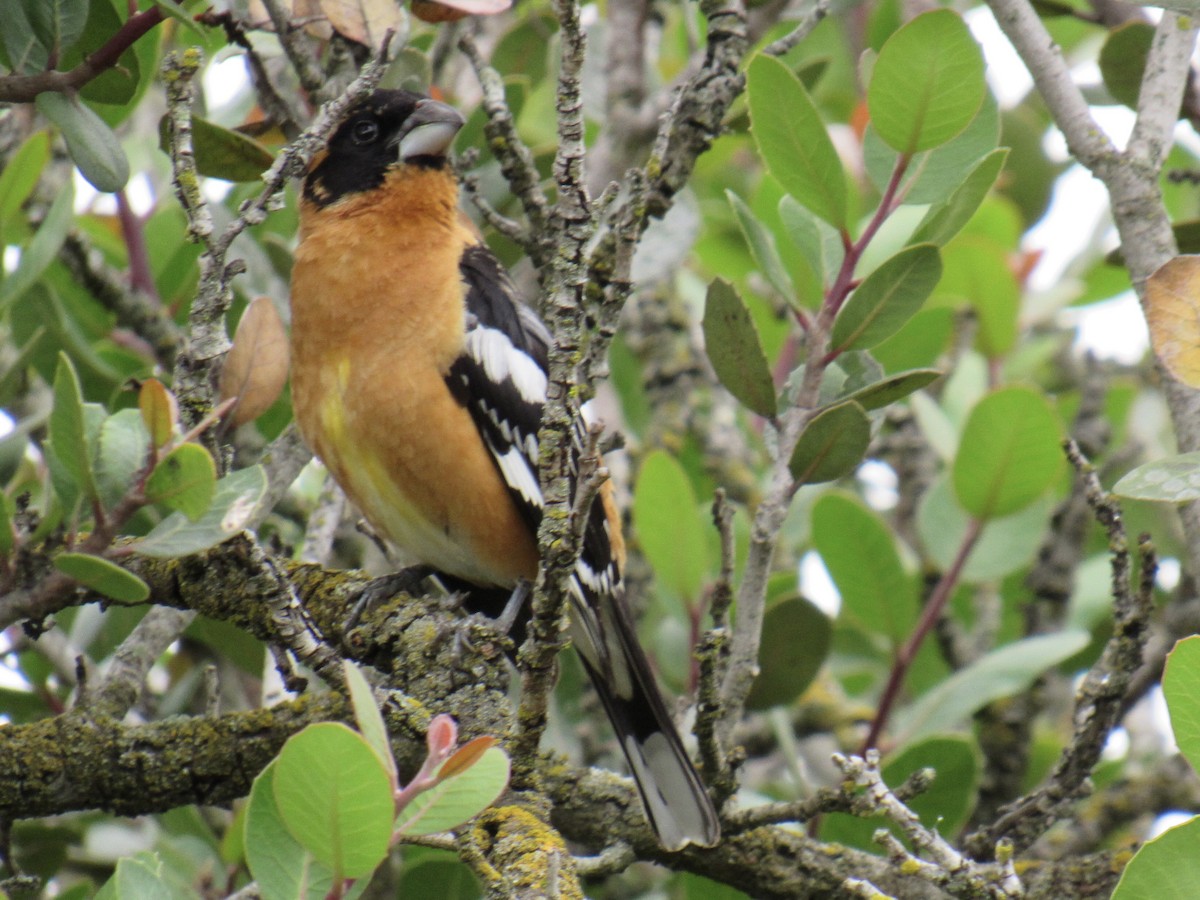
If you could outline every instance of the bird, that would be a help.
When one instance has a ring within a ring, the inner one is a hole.
[[[309,164],[303,182],[291,287],[292,398],[296,423],[308,444],[375,531],[440,577],[482,591],[515,591],[535,579],[540,561],[536,535],[542,512],[538,430],[546,397],[551,334],[535,312],[521,300],[508,273],[459,209],[459,186],[448,156],[465,118],[454,107],[414,92],[378,89],[353,106]],[[578,561],[569,577],[571,639],[607,713],[636,784],[649,825],[663,848],[712,847],[721,839],[717,811],[679,736],[636,634],[622,579],[625,546],[612,493],[606,484],[591,508]],[[572,452],[575,461],[582,448],[582,426]]]

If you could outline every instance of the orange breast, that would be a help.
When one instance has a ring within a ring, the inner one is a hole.
[[[381,534],[417,561],[478,584],[509,586],[519,577],[533,578],[537,569],[537,548],[468,412],[451,395],[444,376],[463,346],[464,300],[458,261],[468,234],[457,222],[453,182],[446,173],[417,171],[380,191],[351,198],[322,210],[304,209],[301,240],[293,268],[292,305],[293,401],[300,430],[349,497]]]

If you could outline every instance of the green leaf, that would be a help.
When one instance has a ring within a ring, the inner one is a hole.
[[[197,116],[192,116],[192,137],[197,170],[201,175],[235,182],[257,182],[262,174],[274,162],[274,156],[263,145],[251,138],[236,131],[230,130]],[[169,151],[168,119],[165,115],[159,122],[159,145],[165,154]]]
[[[839,230],[845,230],[847,214],[847,189],[844,171],[824,123],[799,79],[782,62],[759,53],[751,62],[747,71],[747,85],[753,137],[769,171],[786,190],[806,207]]]
[[[944,145],[913,155],[904,173],[900,190],[903,203],[910,205],[931,204],[939,205],[947,201],[985,156],[997,149],[1001,132],[1000,113],[997,102],[989,92],[985,96],[980,112],[962,133]],[[885,143],[873,126],[868,125],[863,141],[863,156],[869,179],[881,191],[886,189],[900,155]]]
[[[143,65],[139,45],[153,43],[144,36],[136,45],[125,50],[120,56],[116,64],[102,71],[83,86],[79,92],[82,99],[105,104],[131,104],[137,94],[142,81]],[[84,59],[102,48],[123,27],[124,19],[114,3],[94,1],[89,6],[86,24],[80,40],[61,59],[59,70],[68,71],[81,63]]]
[[[697,513],[697,503],[692,485],[680,463],[665,451],[655,450],[647,455],[640,470],[634,492],[633,519],[639,543],[659,583],[684,600],[696,600],[700,595],[700,588],[709,569],[704,528]]]
[[[853,472],[862,461],[870,441],[870,425],[864,410],[856,401],[844,401],[821,411],[809,421],[799,439],[789,462],[789,469],[797,484],[813,484],[833,480]]]
[[[173,513],[161,522],[148,534],[132,546],[134,550],[143,555],[160,558],[169,558],[193,554],[217,545],[241,531],[251,519],[267,488],[267,478],[260,465],[231,473],[217,482],[211,506],[195,523],[179,512]]]
[[[913,242],[929,242],[943,246],[959,233],[976,212],[999,177],[1009,154],[1008,148],[1000,148],[991,152],[979,162],[948,200],[930,209],[912,237]]]
[[[1016,513],[987,521],[962,571],[962,580],[971,583],[996,581],[1031,563],[1041,544],[1053,504],[1052,497],[1045,496]],[[949,568],[970,526],[970,519],[956,501],[948,478],[938,477],[926,492],[918,508],[917,527],[924,547],[931,560],[943,571]]]
[[[706,351],[720,381],[737,399],[754,412],[766,418],[773,418],[776,412],[775,388],[758,333],[748,309],[733,286],[721,279],[714,279],[708,289],[702,325],[705,338]]]
[[[942,280],[935,291],[932,303],[951,303],[973,307],[979,320],[975,346],[992,360],[1004,356],[1015,347],[1019,333],[1018,318],[1021,299],[1021,289],[1009,262],[1007,249],[997,241],[979,235],[962,235],[950,245],[943,256],[944,272]]]
[[[898,786],[918,770],[932,768],[937,773],[929,789],[908,801],[907,805],[918,815],[923,825],[942,834],[957,833],[965,822],[979,778],[979,764],[974,743],[964,738],[939,736],[922,741],[884,759],[882,773],[885,784]],[[880,828],[894,829],[894,824],[879,816],[861,818],[834,812],[821,825],[820,840],[869,850],[875,847],[873,835]]]
[[[66,141],[68,150],[84,178],[100,192],[114,192],[124,187],[129,177],[129,163],[117,138],[110,127],[88,106],[62,94],[51,92],[45,92],[38,95],[35,102],[39,111],[60,128]]]
[[[134,478],[146,465],[148,460],[149,438],[139,412],[133,409],[123,409],[106,418],[99,432],[95,470],[95,476],[100,499],[105,508],[112,508],[124,497],[134,483]]]
[[[831,286],[843,263],[845,250],[841,234],[837,230],[789,195],[785,195],[779,202],[779,212],[782,223],[791,240],[800,251],[823,287]]]
[[[847,395],[844,399],[855,401],[868,411],[885,407],[932,383],[944,374],[938,369],[915,369],[896,373],[859,389]]]
[[[5,10],[4,26],[0,31],[8,66],[16,74],[32,74],[46,69],[49,56],[49,49],[38,36],[26,9],[26,2],[8,4]]]
[[[81,584],[103,595],[125,603],[140,603],[149,599],[150,591],[148,585],[139,577],[104,558],[86,553],[64,552],[53,558],[56,568]]]
[[[828,616],[806,599],[796,595],[774,602],[765,614],[758,659],[760,670],[745,703],[750,710],[762,710],[791,703],[802,695],[816,677],[829,652],[832,640],[832,624]]]
[[[867,102],[871,120],[880,135],[889,146],[903,154],[911,154],[944,144],[965,130],[980,109],[986,92],[983,58],[979,47],[959,15],[948,10],[936,10],[917,16],[893,34],[880,50],[867,92]]]
[[[931,768],[937,772],[931,788],[908,801],[909,808],[916,812],[925,826],[944,834],[955,834],[965,823],[972,806],[979,775],[979,762],[973,741],[957,737],[933,737],[905,749],[886,760],[882,773],[886,784],[894,786],[902,784],[907,778],[920,769]]]
[[[1200,636],[1192,636],[1177,642],[1167,658],[1162,684],[1176,744],[1194,770],[1200,773]]]
[[[424,896],[435,897],[439,900],[478,900],[483,896],[478,882],[469,868],[462,863],[451,859],[431,859],[422,861],[410,866],[406,857],[404,866],[401,872],[396,894],[397,898],[419,897]]]
[[[376,702],[372,688],[358,667],[349,660],[343,660],[343,670],[357,725],[361,734],[377,755],[387,771],[394,788],[397,782],[396,766],[389,741],[385,724]]]
[[[247,864],[266,900],[325,900],[333,886],[334,874],[330,868],[320,862],[293,837],[282,820],[275,800],[274,789],[277,762],[272,762],[255,779],[246,812],[245,831],[245,852]]]
[[[1194,817],[1168,830],[1142,846],[1126,866],[1112,896],[1112,900],[1193,900],[1200,877],[1200,817]]]
[[[1098,59],[1100,71],[1106,88],[1115,100],[1132,109],[1136,109],[1144,72],[1156,28],[1151,24],[1139,21],[1130,21],[1108,31]]]
[[[16,514],[16,508],[13,500],[7,494],[0,491],[0,557],[5,558],[11,553],[15,545],[14,522]]]
[[[917,586],[914,577],[905,571],[892,532],[879,516],[849,494],[832,491],[822,495],[812,509],[812,537],[814,545],[841,595],[841,617],[847,618],[862,631],[886,636],[894,649],[907,639],[917,619]]]
[[[988,520],[1014,513],[1030,504],[1042,494],[1054,479],[1062,462],[1061,429],[1044,395],[1029,388],[1011,387],[992,392],[974,406],[964,426],[953,468],[954,487],[959,500],[967,511],[977,519]]]
[[[790,302],[794,301],[795,289],[779,255],[774,237],[758,219],[742,199],[731,190],[726,190],[726,196],[731,206],[755,262],[761,272],[777,293]]]
[[[487,748],[474,764],[452,776],[439,781],[434,787],[415,796],[400,813],[395,823],[396,831],[408,835],[427,835],[451,830],[463,824],[493,804],[507,788],[511,763],[503,750],[494,746]]]
[[[11,230],[15,218],[20,215],[22,206],[32,193],[50,156],[50,139],[47,131],[36,131],[16,150],[0,173],[0,238]]]
[[[161,865],[154,854],[140,854],[136,856],[118,860],[113,874],[95,895],[96,900],[135,900],[141,898],[178,896],[173,886],[162,877]]]
[[[38,281],[57,257],[72,223],[73,215],[74,192],[73,185],[68,181],[59,191],[53,203],[22,253],[16,269],[0,283],[0,310],[4,310]]]
[[[1200,450],[1168,457],[1141,465],[1126,474],[1111,488],[1114,494],[1132,499],[1176,503],[1200,499]]]
[[[834,351],[839,353],[849,349],[867,349],[892,336],[918,311],[941,277],[942,268],[939,251],[934,244],[920,244],[906,248],[883,263],[862,282],[839,311],[833,327],[832,344]]]
[[[390,781],[384,765],[363,737],[341,723],[326,722],[310,725],[287,740],[275,763],[274,794],[279,814],[292,836],[337,876],[357,879],[370,874],[386,856],[390,842],[393,810]]]
[[[194,523],[200,520],[212,503],[216,485],[216,465],[207,449],[195,443],[184,443],[174,449],[159,461],[146,483],[145,492],[148,502],[162,504],[171,509],[182,513]]]
[[[89,0],[24,0],[23,4],[33,29],[42,45],[52,51],[53,55],[60,58],[67,49],[74,45],[82,33],[88,17]]]
[[[168,16],[178,21],[197,35],[204,35],[190,14],[175,0],[152,0],[153,5],[159,8]]]
[[[1082,631],[1065,631],[1023,639],[997,649],[957,672],[924,694],[910,707],[897,716],[895,721],[902,724],[901,732],[896,738],[896,745],[905,745],[933,735],[952,731],[964,720],[991,702],[1024,691],[1046,670],[1070,658],[1090,643],[1090,634]]]
[[[91,449],[87,434],[81,388],[73,363],[66,354],[60,352],[53,386],[54,402],[48,422],[48,433],[58,461],[67,475],[87,499],[94,499],[98,495],[93,475]]]

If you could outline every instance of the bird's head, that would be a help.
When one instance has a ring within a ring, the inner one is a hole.
[[[353,107],[329,140],[326,149],[315,157],[305,178],[304,193],[306,200],[323,207],[348,195],[368,191],[380,186],[389,172],[407,166],[426,168],[444,168],[449,147],[466,120],[454,107],[416,93],[398,90],[377,90]]]

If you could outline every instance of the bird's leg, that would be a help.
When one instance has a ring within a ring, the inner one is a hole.
[[[505,635],[511,635],[515,623],[522,613],[532,593],[532,584],[528,579],[519,578],[500,615],[494,621],[494,625],[499,632]]]
[[[370,610],[399,593],[413,593],[425,579],[437,572],[433,567],[426,565],[417,565],[404,568],[397,572],[375,578],[361,590],[347,618],[343,633],[347,633],[359,625],[363,616]]]

